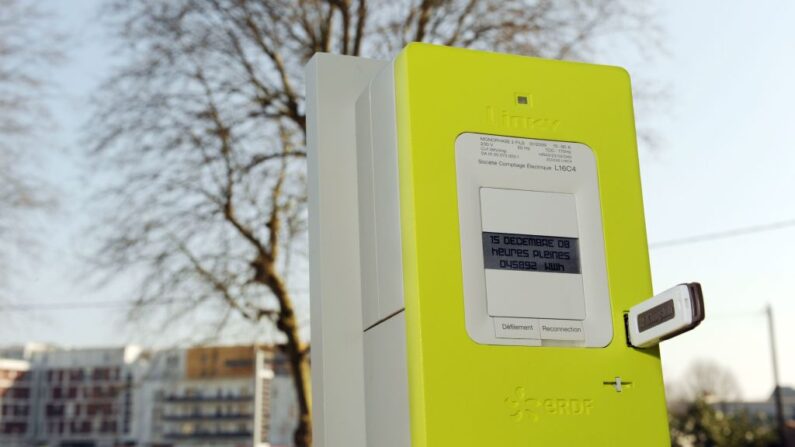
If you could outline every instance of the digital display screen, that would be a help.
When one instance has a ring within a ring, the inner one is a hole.
[[[485,269],[492,269],[577,274],[581,272],[580,267],[579,242],[578,238],[487,232],[483,232],[482,235]]]

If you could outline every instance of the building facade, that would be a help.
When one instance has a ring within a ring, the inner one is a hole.
[[[272,350],[249,345],[245,346],[228,346],[198,347],[180,351],[165,352],[153,359],[147,380],[150,384],[146,400],[152,408],[148,432],[142,438],[152,446],[187,447],[221,446],[228,447],[268,446],[270,427],[270,391],[273,372],[271,366]]]
[[[0,445],[9,447],[24,446],[33,437],[34,429],[31,423],[31,416],[33,404],[33,393],[34,389],[30,372],[30,365],[27,361],[15,359],[0,359]]]
[[[240,346],[205,346],[183,349],[144,351],[134,346],[94,349],[47,349],[0,348],[0,353],[14,358],[0,358],[0,447],[21,447],[292,447],[292,433],[297,425],[297,405],[292,381],[283,353],[269,346],[244,345]]]
[[[135,364],[142,350],[134,345],[120,348],[65,350],[52,351],[34,355],[33,362],[38,397],[34,416],[36,427],[36,442],[51,447],[117,447],[135,445],[135,435],[133,431],[133,396],[135,392]]]

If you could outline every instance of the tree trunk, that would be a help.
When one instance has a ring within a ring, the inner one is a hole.
[[[260,278],[270,289],[279,302],[280,307],[276,321],[276,326],[286,337],[284,348],[296,393],[299,410],[298,423],[294,435],[295,447],[312,447],[312,431],[311,378],[309,360],[309,351],[300,338],[299,327],[295,314],[293,303],[285,284],[272,262],[264,261],[261,266]]]
[[[296,393],[299,409],[298,422],[294,435],[295,447],[311,447],[312,443],[311,408],[311,378],[308,351],[302,347],[298,336],[298,329],[296,325],[293,330],[281,329],[287,336],[287,342],[285,348]]]

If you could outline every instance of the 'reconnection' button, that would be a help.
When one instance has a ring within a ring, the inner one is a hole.
[[[582,321],[562,320],[539,320],[538,322],[540,337],[541,339],[558,340],[583,340],[585,339]]]

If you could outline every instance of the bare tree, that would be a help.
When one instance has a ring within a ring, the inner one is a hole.
[[[733,373],[728,369],[713,361],[701,360],[695,362],[689,366],[683,377],[681,386],[685,398],[690,401],[702,398],[712,401],[728,402],[741,399],[741,389],[739,383]]]
[[[32,157],[36,144],[33,138],[37,131],[41,131],[47,115],[42,98],[44,84],[41,74],[61,56],[46,27],[47,18],[32,2],[21,0],[0,0],[0,253],[7,254],[16,246],[36,239],[25,230],[25,222],[32,212],[47,208],[54,203],[44,184],[36,178],[32,164]],[[9,267],[0,256],[0,275],[9,271]],[[0,278],[0,289],[7,285],[6,278]]]
[[[114,175],[103,195],[112,210],[98,228],[105,242],[94,258],[109,271],[144,271],[136,312],[151,315],[152,308],[172,319],[216,305],[220,326],[233,314],[251,321],[271,321],[284,337],[284,348],[293,374],[300,412],[294,443],[300,447],[311,445],[311,410],[308,344],[301,338],[293,284],[288,281],[291,255],[306,249],[305,123],[302,67],[315,52],[388,57],[412,40],[558,58],[581,58],[596,50],[603,35],[625,33],[639,45],[652,36],[648,10],[636,2],[609,0],[423,0],[401,1],[367,0],[110,0],[105,14],[126,61],[99,91],[95,118],[89,127],[88,138],[101,163],[97,168]]]

